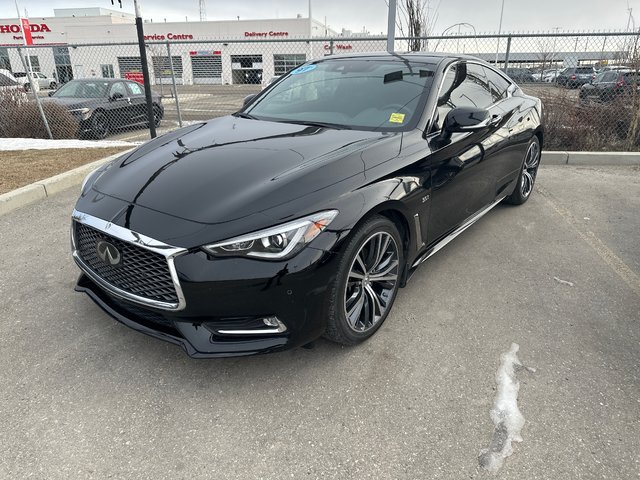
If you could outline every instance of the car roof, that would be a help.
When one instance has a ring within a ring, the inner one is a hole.
[[[107,83],[112,83],[124,81],[128,82],[132,82],[131,80],[119,78],[108,78],[96,77],[94,78],[83,78],[70,80],[70,81],[66,83],[75,82],[95,82],[97,81]]]
[[[366,58],[392,60],[397,59],[398,61],[407,60],[416,60],[436,64],[445,59],[456,60],[472,60],[487,64],[483,59],[467,55],[433,52],[397,52],[393,53],[385,52],[372,52],[367,53],[353,53],[333,55],[314,60],[319,61],[335,59],[356,58]]]

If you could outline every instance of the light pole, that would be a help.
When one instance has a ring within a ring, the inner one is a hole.
[[[495,65],[497,69],[497,67],[499,50],[500,48],[500,36],[502,27],[504,10],[505,0],[502,0],[502,3],[500,16],[498,33],[497,46],[495,61]]]

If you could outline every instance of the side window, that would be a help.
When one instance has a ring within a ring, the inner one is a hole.
[[[142,88],[140,84],[131,82],[127,84],[133,96],[134,95],[141,95],[144,93]]]
[[[487,79],[482,66],[474,64],[467,64],[467,73],[464,80],[451,94],[450,101],[455,108],[463,107],[488,108],[493,102]]]
[[[444,80],[438,103],[437,114],[432,131],[436,131],[441,129],[446,115],[451,110],[455,108],[464,107],[487,108],[494,103],[487,78],[482,66],[475,64],[459,64],[449,70]],[[459,77],[464,74],[463,80]]]
[[[503,99],[507,97],[507,90],[510,84],[506,79],[492,69],[487,67],[483,67],[487,78],[493,102],[496,103]]]
[[[127,97],[128,95],[125,86],[123,82],[117,82],[112,85],[109,95],[110,97],[114,97],[112,96],[117,93],[122,95],[122,97]]]
[[[457,75],[458,66],[454,64],[447,72],[443,81],[437,105],[436,114],[433,125],[430,132],[436,132],[442,129],[445,116],[453,107],[449,103],[449,93],[453,86]]]
[[[614,82],[616,81],[618,77],[618,73],[614,71],[610,71],[605,74],[602,80],[604,82]]]

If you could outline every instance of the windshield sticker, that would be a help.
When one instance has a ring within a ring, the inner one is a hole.
[[[294,75],[299,74],[306,73],[315,69],[316,69],[316,65],[303,65],[291,71],[291,74]]]
[[[405,115],[406,114],[398,113],[393,113],[390,115],[389,122],[392,123],[404,123]]]

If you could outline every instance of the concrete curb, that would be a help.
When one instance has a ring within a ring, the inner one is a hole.
[[[101,165],[122,155],[132,150],[126,150],[82,166],[55,176],[51,177],[0,195],[0,216],[21,207],[25,206],[46,198],[49,196],[78,185],[82,182],[86,175]]]
[[[579,152],[557,151],[543,151],[541,165],[564,165],[587,166],[631,166],[640,165],[640,153],[632,152]]]

